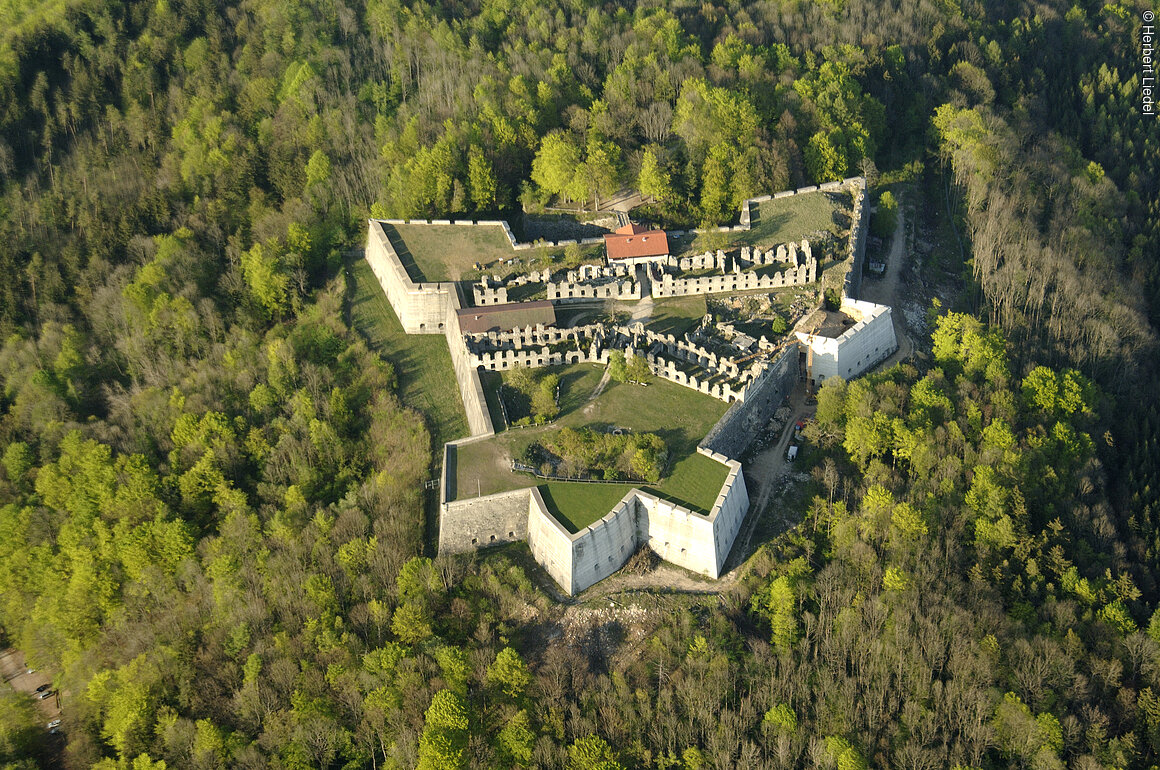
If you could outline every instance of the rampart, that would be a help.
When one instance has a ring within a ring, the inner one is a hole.
[[[740,457],[771,418],[781,403],[791,392],[799,376],[799,352],[796,345],[791,345],[781,352],[750,386],[743,400],[733,404],[700,443],[699,448],[731,457]]]
[[[847,257],[851,263],[851,268],[846,276],[843,288],[843,297],[849,299],[856,299],[860,292],[860,288],[867,241],[867,223],[868,217],[866,201],[866,182],[864,178],[858,177],[856,186],[852,212],[851,233],[847,248]]]
[[[474,435],[492,435],[493,430],[477,368],[468,352],[460,329],[456,312],[461,307],[455,283],[416,283],[409,276],[379,221],[369,220],[366,259],[407,334],[443,334],[446,338],[470,431]]]
[[[537,487],[441,503],[439,552],[466,552],[482,547],[526,539],[533,556],[568,594],[576,594],[616,572],[641,544],[646,544],[665,560],[708,577],[718,578],[750,504],[740,464],[719,454],[703,449],[697,450],[728,467],[729,471],[711,511],[707,516],[633,487],[602,519],[572,534],[550,513]]]

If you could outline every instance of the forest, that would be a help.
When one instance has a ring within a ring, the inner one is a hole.
[[[624,768],[1149,768],[1160,764],[1160,354],[1160,149],[1154,119],[1140,114],[1140,19],[1155,3],[1078,0],[730,0],[604,3],[597,0],[0,0],[0,272],[0,614],[0,640],[50,676],[64,703],[64,732],[50,737],[30,698],[0,689],[0,768]],[[745,197],[857,174],[905,187],[890,193],[943,223],[954,262],[923,265],[951,272],[964,290],[931,311],[925,350],[913,363],[822,389],[803,466],[813,475],[796,527],[763,545],[731,581],[707,596],[645,595],[638,625],[593,621],[583,634],[551,634],[561,606],[518,548],[457,560],[433,554],[423,491],[437,461],[429,415],[399,396],[399,363],[353,328],[348,265],[361,248],[366,216],[520,216],[547,208],[592,209],[622,188],[641,192],[650,221],[673,228],[733,222]]]

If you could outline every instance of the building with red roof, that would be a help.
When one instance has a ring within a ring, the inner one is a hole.
[[[662,230],[647,230],[637,224],[628,224],[604,236],[608,261],[632,265],[663,260],[669,256],[670,252],[666,233]]]

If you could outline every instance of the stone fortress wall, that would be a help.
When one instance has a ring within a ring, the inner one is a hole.
[[[370,219],[366,259],[407,334],[443,334],[446,338],[471,435],[490,435],[494,432],[476,365],[470,357],[460,328],[456,311],[461,308],[457,289],[454,283],[417,283],[411,280],[380,222]]]
[[[841,309],[858,321],[836,338],[798,331],[796,335],[800,342],[810,348],[813,379],[818,383],[832,376],[840,376],[846,379],[859,375],[894,353],[898,346],[890,307],[847,298],[842,301]]]
[[[740,457],[773,416],[780,405],[790,394],[800,375],[798,347],[794,345],[785,348],[748,388],[744,399],[735,402],[699,444],[701,448],[731,457]]]
[[[715,452],[699,447],[701,453],[729,467],[728,473],[710,513],[706,516],[633,487],[602,519],[572,534],[550,514],[537,487],[532,487],[483,497],[441,502],[439,552],[467,553],[483,546],[526,540],[535,559],[567,593],[574,595],[616,572],[642,545],[646,544],[664,560],[711,578],[718,578],[750,503],[740,463]]]
[[[852,214],[851,233],[847,246],[847,254],[852,266],[845,278],[843,289],[843,298],[854,299],[859,295],[868,234],[868,210],[865,179],[859,176],[855,188]]]
[[[706,516],[634,488],[599,521],[573,535],[551,515],[536,486],[484,497],[454,499],[454,463],[448,461],[458,445],[493,435],[477,368],[502,369],[581,362],[607,363],[612,344],[601,345],[587,327],[570,330],[531,328],[501,334],[462,336],[455,311],[461,307],[455,284],[412,282],[379,223],[371,221],[366,257],[407,333],[443,333],[447,337],[472,436],[445,446],[441,490],[439,551],[462,552],[494,544],[526,540],[535,558],[569,594],[577,593],[617,571],[639,546],[646,544],[667,561],[716,579],[750,505],[740,464],[729,457],[739,456],[789,391],[798,375],[798,347],[786,346],[779,353],[762,338],[759,356],[723,356],[695,343],[641,329],[617,328],[613,337],[622,342],[627,356],[645,355],[654,374],[734,404],[699,445],[697,451],[727,465],[730,471],[710,514]],[[727,265],[723,252],[678,258],[654,269],[650,295],[659,296],[766,289],[817,281],[817,264],[807,241],[768,252],[745,249]],[[509,286],[544,283],[548,298],[558,303],[588,299],[641,299],[642,291],[634,269],[585,265],[554,282],[548,270],[505,281],[484,279],[472,290],[477,305],[507,303]],[[767,200],[854,185],[854,215],[847,252],[854,264],[842,293],[851,300],[858,290],[866,240],[865,179],[854,178],[748,200],[743,204],[739,225],[716,231],[748,230],[752,220],[751,207]],[[501,221],[385,220],[389,223],[500,226],[516,252],[539,246],[564,246],[575,242],[517,243],[508,224]],[[678,271],[721,270],[723,274],[676,279],[666,268]],[[698,377],[683,370],[685,363],[718,372],[716,376]],[[782,271],[755,270],[769,265],[786,265]],[[602,243],[602,238],[589,238],[579,243]],[[741,364],[755,357],[759,360],[743,368]]]

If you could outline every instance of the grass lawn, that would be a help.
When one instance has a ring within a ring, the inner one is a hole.
[[[812,233],[828,230],[838,236],[845,230],[834,221],[835,212],[841,210],[848,212],[852,206],[852,200],[848,192],[814,192],[761,202],[752,211],[751,229],[747,231],[702,233],[692,237],[688,234],[674,242],[673,249],[676,254],[694,254],[749,245],[766,249],[791,241],[798,241]]]
[[[597,521],[609,512],[634,486],[624,484],[610,484],[554,482],[539,485],[540,492],[548,509],[565,527],[571,533],[575,533]]]
[[[706,513],[710,511],[728,474],[728,466],[695,452],[683,458],[672,466],[668,477],[656,486],[645,487],[646,490],[660,497],[683,504]]]
[[[382,225],[412,280],[432,282],[475,280],[483,273],[501,275],[536,270],[555,265],[553,269],[565,267],[565,248],[535,248],[518,251],[514,250],[500,226],[421,225]],[[599,263],[603,254],[603,245],[581,246],[579,263]],[[514,257],[520,260],[512,265],[495,264]],[[483,270],[474,269],[476,262],[484,266]]]
[[[654,331],[663,334],[671,334],[680,339],[684,333],[693,329],[701,320],[708,311],[704,294],[695,296],[661,298],[654,300],[652,314],[647,326]]]
[[[755,208],[750,231],[736,233],[739,243],[767,248],[793,240],[797,241],[810,233],[826,230],[839,235],[842,229],[834,222],[834,212],[841,209],[849,210],[853,202],[847,192],[814,192],[759,203]]]
[[[347,276],[352,285],[349,291],[349,316],[351,324],[365,337],[369,346],[393,364],[399,379],[399,396],[404,403],[420,411],[426,416],[435,448],[447,441],[468,435],[468,427],[446,340],[442,335],[409,335],[405,333],[368,264],[359,258],[348,263]]]
[[[495,433],[502,432],[507,427],[500,401],[499,387],[502,383],[502,376],[497,372],[481,371],[479,372],[487,406]]]
[[[613,425],[637,432],[655,432],[663,438],[670,452],[669,475],[649,490],[703,513],[710,512],[728,470],[722,465],[696,454],[696,446],[725,411],[728,404],[681,386],[655,377],[647,387],[611,382],[599,398],[589,402],[589,397],[602,376],[603,368],[588,363],[554,368],[561,377],[561,414],[554,425],[506,431],[497,437],[460,447],[457,453],[457,489],[462,496],[483,495],[541,484],[531,476],[510,473],[509,459],[522,456],[527,446],[546,434],[564,427],[578,428],[593,425]],[[613,503],[627,491],[626,485],[576,484],[552,484],[555,506],[573,523],[584,519],[578,511],[587,511],[596,520],[608,512],[608,506],[594,511],[590,499],[598,494],[613,498]]]
[[[413,279],[435,282],[459,280],[464,273],[473,271],[472,265],[477,262],[485,263],[517,255],[500,226],[416,225],[384,225],[384,229]]]

